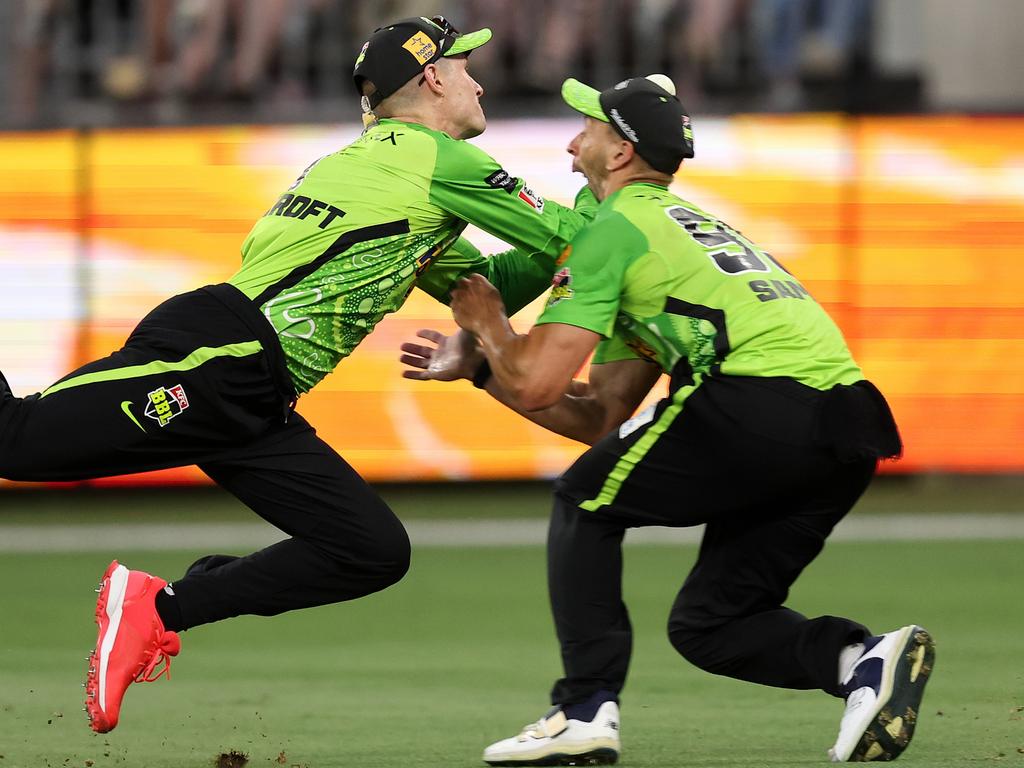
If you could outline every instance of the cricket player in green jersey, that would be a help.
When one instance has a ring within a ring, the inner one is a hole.
[[[96,615],[100,630],[87,675],[87,711],[92,728],[103,733],[117,726],[123,694],[131,682],[156,679],[180,648],[178,631],[242,614],[267,615],[361,597],[396,583],[407,572],[410,552],[406,531],[390,509],[297,412],[294,402],[335,368],[387,313],[397,310],[415,286],[444,302],[454,281],[467,274],[486,274],[509,307],[523,306],[548,286],[556,259],[583,224],[589,194],[581,193],[577,212],[546,200],[465,140],[485,130],[480,87],[467,71],[467,54],[491,38],[489,29],[461,35],[444,19],[408,18],[374,31],[354,64],[354,83],[362,99],[368,128],[356,141],[313,163],[270,205],[243,243],[241,267],[228,281],[168,299],[143,319],[119,351],[80,368],[39,394],[16,398],[0,376],[0,476],[17,480],[72,480],[194,464],[290,538],[248,556],[210,555],[197,561],[174,583],[112,562],[101,580]],[[460,236],[469,221],[515,247],[488,260]]]
[[[667,189],[683,159],[693,157],[693,129],[668,77],[657,75],[626,80],[601,92],[569,79],[561,91],[568,104],[586,116],[583,131],[569,144],[575,170],[583,171],[601,203],[594,219],[561,254],[546,308],[527,335],[515,334],[502,311],[501,295],[479,275],[461,281],[450,304],[458,324],[478,337],[485,360],[478,369],[467,354],[446,354],[448,340],[433,332],[420,332],[441,346],[403,345],[408,378],[470,378],[496,398],[546,428],[593,446],[557,481],[548,544],[550,597],[565,671],[552,690],[553,709],[519,734],[488,746],[483,759],[494,766],[615,763],[620,751],[618,699],[626,678],[633,636],[621,589],[621,541],[627,527],[707,525],[697,562],[679,591],[667,625],[670,641],[683,657],[707,671],[765,685],[822,691],[846,699],[846,710],[829,757],[835,761],[892,759],[906,749],[934,658],[934,641],[915,624],[878,636],[856,621],[834,616],[808,618],[784,605],[790,586],[866,488],[880,460],[901,452],[900,437],[885,400],[853,360],[839,330],[798,279],[736,229]],[[669,396],[635,416],[636,408],[663,374],[670,376]],[[590,353],[594,354],[588,383],[573,380]]]

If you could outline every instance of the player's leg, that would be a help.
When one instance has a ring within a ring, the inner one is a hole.
[[[754,430],[735,434],[715,463],[734,456],[742,469],[731,486],[754,488],[758,496],[715,507],[698,559],[675,604],[669,624],[671,641],[684,656],[709,671],[763,684],[792,688],[818,688],[847,700],[847,711],[832,753],[833,759],[892,759],[904,750],[912,735],[918,706],[934,660],[934,644],[927,632],[914,624],[880,636],[871,636],[860,623],[834,615],[809,619],[783,605],[791,584],[820,551],[835,524],[852,508],[873,475],[876,458],[899,451],[899,438],[883,398],[871,384],[864,383],[823,392],[801,439],[801,408],[792,408],[776,398],[775,407],[766,408],[762,396],[745,384],[722,398],[729,408],[704,411],[720,423],[716,433],[729,434],[722,413]],[[788,400],[801,394],[789,385],[780,391]],[[728,477],[707,475],[718,487],[726,487]],[[791,428],[783,431],[768,423],[782,418]]]
[[[795,689],[820,689],[847,700],[847,707],[837,739],[829,753],[833,760],[891,760],[905,749],[913,735],[920,703],[934,660],[934,642],[924,629],[913,624],[875,637],[856,621],[834,616],[808,618],[784,606],[788,590],[804,567],[817,555],[833,527],[857,500],[872,472],[871,462],[838,464],[832,477],[825,476],[796,510],[755,526],[741,519],[708,524],[698,561],[678,596],[669,621],[670,640],[684,657],[707,671],[757,683]]]
[[[181,618],[173,614],[168,625],[181,630],[243,614],[271,616],[290,610],[350,600],[376,592],[398,582],[408,569],[410,554],[409,539],[399,519],[352,467],[322,440],[302,417],[295,413],[285,426],[250,446],[228,453],[201,467],[210,477],[290,537],[255,553],[236,558],[222,556],[191,567],[186,575],[172,584]]]
[[[670,400],[661,402],[652,421],[627,434],[612,433],[579,458],[557,483],[548,539],[548,576],[549,592],[565,675],[555,683],[550,696],[555,708],[517,735],[491,744],[484,752],[484,760],[493,765],[603,764],[616,761],[620,750],[618,696],[626,680],[632,645],[632,631],[621,588],[622,563],[621,544],[626,527],[669,522],[652,510],[673,505],[670,489],[651,474],[632,469],[623,485],[625,498],[644,498],[644,504],[587,504],[600,496],[608,480],[624,458],[644,446],[642,439],[652,425],[674,420],[678,414],[668,411]]]
[[[152,668],[160,658],[178,653],[177,631],[243,614],[272,615],[291,610],[358,598],[397,583],[408,569],[410,550],[407,534],[395,515],[346,462],[321,440],[301,416],[293,415],[289,422],[246,445],[224,452],[202,468],[216,481],[289,536],[280,542],[246,556],[216,555],[201,558],[190,566],[183,577],[170,583],[141,571],[129,571],[115,562],[105,575],[100,612],[101,633],[88,681],[87,701],[94,730],[107,731],[117,724],[122,697],[139,669],[150,671],[139,679],[155,679]],[[104,622],[107,591],[112,592],[117,620]],[[104,628],[110,639],[104,651]]]
[[[688,526],[703,522],[736,520],[743,530],[752,530],[789,508],[789,500],[804,497],[807,482],[829,475],[837,462],[815,443],[817,416],[814,391],[793,382],[746,382],[721,384],[717,381],[693,391],[686,400],[664,400],[650,419],[635,429],[609,435],[588,452],[559,480],[557,504],[549,544],[552,603],[566,674],[553,689],[553,702],[573,708],[589,693],[591,710],[622,688],[629,655],[629,630],[621,598],[619,544],[624,527],[644,525]],[[567,735],[552,735],[548,717],[516,737],[493,745],[484,756],[491,763],[512,762],[519,754],[552,753]],[[791,565],[786,587],[818,551],[828,531],[859,495],[871,472],[860,472],[841,511]],[[757,608],[787,619],[804,620],[782,608],[785,592]],[[829,651],[835,669],[838,652]],[[566,734],[573,731],[572,717]]]
[[[141,321],[122,349],[79,368],[39,394],[16,398],[6,386],[0,387],[0,477],[16,480],[71,480],[142,471],[194,463],[259,434],[283,419],[283,396],[274,380],[262,341],[207,291],[197,291],[167,300]]]
[[[837,465],[832,475],[805,478],[810,485],[798,507],[788,511],[786,497],[768,493],[757,517],[742,513],[724,516],[707,524],[697,561],[677,597],[669,621],[669,639],[685,658],[707,671],[765,685],[799,689],[819,688],[836,696],[840,684],[837,675],[839,651],[847,645],[860,642],[870,634],[862,624],[832,615],[810,619],[784,606],[790,587],[802,571],[820,552],[829,533],[860,496],[873,472],[873,461],[865,464]],[[807,469],[807,458],[798,464]]]
[[[625,521],[597,512],[586,511],[560,494],[556,494],[550,522],[548,540],[548,579],[551,604],[562,655],[564,676],[556,682],[551,693],[551,702],[575,714],[588,702],[591,710],[606,700],[615,701],[624,684],[632,651],[632,629],[627,608],[622,599],[622,558],[621,545],[626,527]]]

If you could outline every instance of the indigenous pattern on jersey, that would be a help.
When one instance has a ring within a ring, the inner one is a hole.
[[[345,358],[386,314],[399,309],[415,285],[444,302],[454,281],[470,272],[481,272],[498,287],[511,313],[522,307],[548,286],[555,260],[597,206],[592,197],[581,192],[576,211],[545,201],[476,146],[422,126],[383,119],[350,145],[311,164],[253,227],[242,248],[242,267],[229,281],[258,305],[278,334],[297,392],[307,392]],[[469,221],[516,248],[488,259],[459,235]]]
[[[592,224],[582,231],[559,260],[547,306],[537,323],[563,323],[589,329],[605,337],[595,352],[594,364],[639,357],[656,363],[679,384],[698,382],[703,374],[790,378],[821,390],[863,379],[835,323],[794,276],[739,232],[660,186],[638,183],[619,190],[602,202]]]

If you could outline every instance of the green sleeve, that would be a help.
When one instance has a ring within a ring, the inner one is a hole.
[[[432,203],[510,244],[538,261],[551,274],[554,270],[554,262],[587,220],[582,213],[543,199],[520,179],[503,170],[495,160],[474,145],[442,135],[438,137],[438,152],[429,194]]]
[[[583,230],[575,240],[561,268],[553,277],[552,288],[546,307],[536,323],[562,323],[591,330],[607,338],[611,337],[618,312],[625,274],[631,263],[649,250],[646,238],[621,213],[609,212]]]
[[[579,191],[575,198],[573,210],[584,218],[588,222],[592,221],[596,214],[599,203],[589,186],[585,185]]]
[[[473,244],[463,237],[459,237],[456,242],[434,260],[426,270],[417,279],[416,286],[445,305],[450,303],[449,289],[460,278],[472,272],[486,273],[488,260]]]
[[[497,287],[501,293],[509,316],[513,315],[532,301],[550,287],[554,265],[549,266],[546,259],[539,259],[521,249],[516,248],[493,255],[488,261],[488,270],[485,274],[489,281]],[[596,212],[598,202],[588,187],[584,186],[577,195],[573,210],[588,222],[592,220]]]
[[[490,256],[488,260],[486,278],[497,287],[502,296],[507,315],[513,315],[546,290],[551,284],[552,272],[535,259],[518,249],[513,249]]]
[[[498,289],[509,315],[515,314],[551,285],[551,272],[535,259],[519,249],[512,249],[486,257],[466,239],[461,237],[418,278],[417,286],[442,303],[450,304],[450,289],[457,279],[475,272],[483,275]]]
[[[515,248],[486,257],[465,238],[460,237],[445,253],[434,262],[418,280],[417,285],[431,296],[446,304],[450,301],[449,291],[455,281],[471,272],[483,274],[500,292],[508,314],[513,315],[546,290],[550,286],[553,269],[547,266],[547,258],[538,259],[522,249]],[[597,200],[585,185],[577,195],[574,210],[589,221],[596,211]]]

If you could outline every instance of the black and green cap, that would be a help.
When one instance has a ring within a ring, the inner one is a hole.
[[[570,107],[587,116],[609,123],[618,134],[633,144],[638,154],[656,170],[670,174],[675,173],[683,159],[694,157],[693,135],[689,117],[676,95],[675,87],[669,77],[659,74],[625,80],[601,92],[570,77],[563,84],[561,92],[564,100]]]
[[[403,19],[377,29],[363,46],[355,62],[353,73],[355,87],[360,94],[363,80],[370,80],[377,88],[364,105],[364,112],[373,108],[423,71],[425,67],[441,58],[466,54],[487,42],[492,36],[491,30],[486,28],[462,35],[442,16]]]

